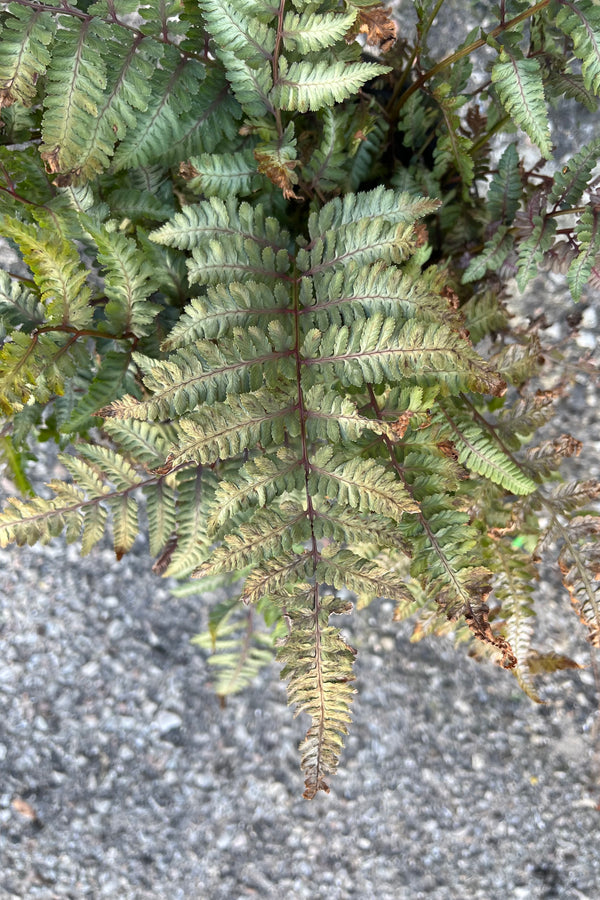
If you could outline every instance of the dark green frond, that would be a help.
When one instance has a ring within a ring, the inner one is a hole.
[[[511,224],[518,209],[523,191],[521,176],[519,168],[519,159],[516,144],[512,143],[504,150],[498,164],[498,171],[493,176],[488,193],[487,204],[491,220]]]
[[[573,52],[582,62],[581,70],[585,86],[596,94],[600,94],[600,10],[593,0],[579,0],[575,3],[570,0],[561,0],[560,9],[556,21],[557,26],[573,41]]]
[[[541,69],[538,60],[519,58],[512,52],[503,49],[492,69],[492,79],[500,101],[515,123],[520,126],[537,146],[544,157],[549,158],[552,151]]]

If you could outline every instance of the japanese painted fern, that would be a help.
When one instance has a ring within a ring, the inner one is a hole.
[[[557,466],[581,446],[567,435],[535,446],[532,435],[550,419],[561,388],[528,396],[524,386],[538,371],[542,352],[536,331],[511,329],[503,301],[510,274],[522,289],[545,261],[563,270],[575,298],[599,280],[599,200],[592,177],[600,142],[591,142],[552,174],[523,168],[514,142],[492,163],[492,137],[509,115],[546,158],[553,156],[546,101],[574,97],[594,109],[600,85],[600,12],[592,2],[503,3],[497,24],[436,64],[430,60],[426,38],[442,3],[417,2],[417,36],[398,41],[391,13],[369,0],[279,0],[219,0],[35,2],[17,0],[3,5],[0,45],[0,101],[4,124],[0,149],[1,233],[21,259],[0,273],[0,451],[18,486],[27,493],[26,459],[38,437],[58,440],[68,478],[50,482],[53,498],[10,499],[0,515],[0,543],[47,541],[63,532],[89,553],[110,525],[117,557],[129,551],[138,532],[138,505],[142,497],[156,573],[243,580],[238,594],[212,612],[209,636],[221,695],[240,688],[276,649],[291,701],[312,720],[301,749],[307,798],[328,787],[350,719],[354,652],[329,619],[350,609],[346,588],[364,605],[379,595],[394,599],[397,619],[417,614],[416,635],[443,630],[447,621],[509,670],[535,699],[534,674],[571,663],[531,649],[536,564],[544,547],[558,542],[562,577],[593,644],[600,645],[597,519],[586,506],[600,494],[598,482],[556,483]],[[496,54],[487,86],[473,88],[469,59],[486,41]],[[386,57],[364,55],[358,35]]]

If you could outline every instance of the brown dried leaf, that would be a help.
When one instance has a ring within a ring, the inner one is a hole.
[[[0,110],[6,108],[10,106],[15,102],[15,98],[11,96],[10,90],[9,88],[5,88],[0,91]]]
[[[179,168],[179,173],[184,180],[187,181],[191,180],[199,175],[199,172],[188,162],[181,162]]]
[[[169,566],[173,555],[178,545],[178,539],[177,535],[172,535],[160,554],[155,561],[152,567],[152,571],[154,574],[162,576]]]
[[[527,659],[527,665],[531,674],[536,675],[544,673],[549,673],[565,669],[579,669],[583,668],[582,666],[570,658],[561,654],[554,652],[540,653],[536,651],[532,651]]]
[[[55,174],[60,172],[60,147],[56,146],[52,151],[43,151],[40,155],[45,164],[46,170],[49,174]]]
[[[266,175],[276,186],[281,188],[285,200],[292,199],[301,200],[302,198],[295,193],[292,186],[297,182],[297,177],[293,171],[298,162],[297,160],[292,160],[282,163],[278,163],[272,154],[263,154],[255,150],[254,154],[259,172]]]
[[[403,438],[405,434],[411,419],[414,415],[414,411],[407,410],[399,416],[399,417],[395,422],[391,423],[390,427],[395,440],[399,441]]]
[[[429,236],[427,227],[423,223],[419,223],[415,225],[413,233],[415,241],[415,247],[418,249],[424,246],[428,243]]]
[[[392,8],[380,6],[374,8],[361,10],[359,16],[359,33],[366,33],[366,44],[377,47],[384,53],[390,50],[397,40],[397,26],[391,17]]]
[[[439,442],[438,442],[437,446],[444,456],[453,460],[456,461],[458,460],[458,453],[456,450],[455,444],[450,440],[444,440]]]
[[[498,634],[494,633],[489,622],[489,609],[486,603],[482,603],[477,609],[469,608],[465,613],[465,620],[468,627],[478,639],[485,643],[493,645],[502,655],[502,666],[505,668],[515,668],[518,661],[510,645],[506,639]]]

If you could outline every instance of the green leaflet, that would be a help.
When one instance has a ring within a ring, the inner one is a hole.
[[[38,78],[44,74],[51,58],[48,47],[52,42],[56,25],[56,21],[49,12],[38,9],[30,10],[16,3],[9,3],[8,8],[9,15],[4,19],[2,37],[0,44],[0,96],[2,107],[18,101],[28,107],[36,98]]]
[[[255,680],[259,670],[273,662],[276,643],[283,635],[285,629],[277,606],[264,599],[257,603],[255,607],[241,606],[238,596],[234,597],[216,605],[211,611],[208,630],[192,639],[192,643],[210,652],[208,661],[216,675],[215,689],[218,696],[225,697],[242,691]]]
[[[339,752],[350,721],[349,707],[354,691],[352,669],[355,652],[342,638],[338,630],[328,624],[330,614],[348,611],[348,605],[331,595],[320,596],[318,588],[305,585],[286,599],[286,609],[294,625],[278,652],[278,661],[283,663],[281,678],[288,678],[288,696],[290,701],[311,717],[311,725],[300,747],[302,766],[306,776],[304,797],[310,799],[320,790],[329,791],[325,778],[336,770]]]
[[[88,393],[78,401],[69,418],[68,423],[63,426],[63,432],[68,433],[76,432],[92,426],[94,416],[101,408],[106,406],[115,396],[124,392],[124,385],[125,377],[130,361],[129,353],[115,351],[109,351],[103,359],[98,371],[91,382]]]
[[[552,246],[557,226],[556,220],[545,217],[541,215],[537,215],[532,218],[533,228],[529,237],[520,244],[517,265],[517,285],[522,292],[530,280],[537,274],[539,264],[542,260],[546,251]]]
[[[188,164],[189,168],[186,178],[190,189],[207,197],[215,196],[225,200],[232,196],[246,196],[252,193],[260,184],[260,177],[258,173],[254,151],[246,150],[237,153],[217,154],[205,154],[195,157],[191,157]]]
[[[44,309],[37,294],[15,279],[10,277],[6,272],[0,270],[0,321],[4,330],[8,327],[26,323],[28,331],[35,326],[44,323]]]
[[[302,112],[318,110],[350,97],[371,78],[389,71],[386,67],[373,63],[358,63],[294,62],[287,66],[281,57],[280,62],[280,78],[271,90],[271,102],[283,110],[297,110]]]
[[[461,464],[517,495],[528,494],[537,489],[536,483],[526,475],[516,462],[508,456],[501,443],[494,439],[493,430],[487,429],[484,420],[473,421],[465,416],[444,410],[444,419],[449,428],[448,434],[454,445]]]
[[[472,182],[474,177],[474,164],[471,154],[472,140],[461,133],[459,110],[465,103],[467,98],[463,96],[453,97],[451,85],[445,83],[437,86],[433,94],[439,104],[443,122],[443,127],[438,128],[438,138],[434,152],[434,168],[433,173],[436,178],[441,178],[452,165],[461,177],[465,191]]]
[[[549,158],[552,151],[543,84],[539,62],[535,59],[522,59],[503,49],[492,69],[492,79],[501,102],[516,124],[521,127],[538,147],[544,157]]]
[[[592,0],[580,0],[580,2],[563,2],[556,19],[556,25],[573,41],[573,52],[582,62],[581,70],[585,87],[596,94],[600,93],[600,11]]]
[[[154,163],[172,164],[185,159],[191,155],[215,149],[221,139],[232,140],[236,132],[235,123],[240,111],[228,93],[222,74],[214,69],[209,72],[195,59],[181,59],[173,48],[168,48],[164,62],[164,68],[153,70],[152,89],[145,112],[139,118],[135,131],[130,131],[121,142],[115,154],[113,165],[116,171]]]
[[[45,319],[48,324],[59,324],[82,328],[90,324],[93,311],[89,304],[90,290],[86,283],[88,274],[87,270],[82,264],[75,246],[64,239],[63,235],[50,233],[50,229],[39,229],[34,225],[27,225],[15,219],[5,217],[0,227],[2,234],[14,240],[18,245],[25,261],[30,267],[45,310]]]
[[[67,172],[77,168],[80,154],[79,141],[92,131],[102,105],[107,84],[107,63],[102,51],[104,41],[111,41],[111,34],[106,25],[99,20],[93,19],[82,22],[65,17],[56,35],[52,58],[53,64],[48,73],[49,85],[42,127],[42,157],[52,172]]]
[[[548,197],[548,203],[557,208],[567,208],[578,203],[586,189],[590,177],[600,155],[600,138],[586,145],[569,161],[568,165],[554,173],[553,185]]]
[[[589,278],[600,248],[600,212],[594,207],[589,207],[582,215],[575,230],[579,244],[579,253],[571,264],[567,273],[567,279],[574,299],[579,300],[583,289]]]
[[[95,230],[90,231],[98,248],[98,261],[103,267],[105,293],[109,301],[104,308],[108,326],[114,333],[129,333],[139,337],[148,333],[159,307],[149,302],[148,297],[156,290],[156,282],[152,267],[134,241],[120,234],[105,228],[101,231]]]
[[[344,13],[327,13],[323,14],[307,12],[299,15],[292,12],[286,12],[283,22],[283,44],[287,50],[296,50],[303,54],[325,49],[344,37],[353,25],[358,12],[352,8]]]
[[[501,225],[485,245],[482,252],[473,258],[462,277],[462,283],[466,284],[475,281],[484,277],[487,271],[497,271],[510,253],[514,244],[514,238],[507,226]]]
[[[523,191],[519,166],[519,160],[516,145],[511,142],[503,153],[498,164],[498,170],[491,182],[487,199],[487,204],[491,221],[499,220],[503,223],[511,224],[519,206]]]

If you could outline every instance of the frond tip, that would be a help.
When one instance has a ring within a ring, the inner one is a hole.
[[[341,637],[339,630],[329,625],[329,615],[348,612],[351,605],[332,595],[320,595],[319,584],[311,585],[297,585],[292,595],[286,601],[286,610],[293,627],[279,649],[278,658],[284,665],[280,677],[288,679],[288,695],[290,703],[296,703],[298,712],[306,712],[311,718],[311,724],[300,747],[302,768],[306,775],[304,797],[312,800],[318,791],[330,792],[326,777],[336,771],[340,753],[350,720],[349,707],[354,692],[352,666],[356,653]]]

